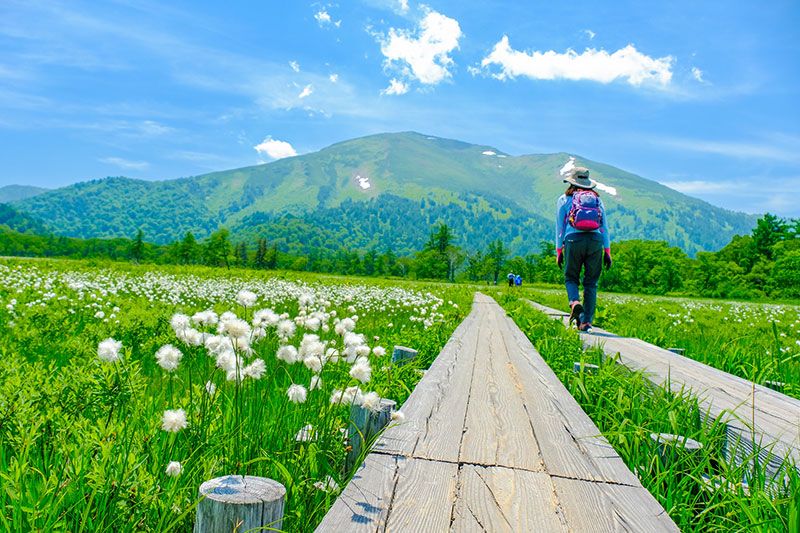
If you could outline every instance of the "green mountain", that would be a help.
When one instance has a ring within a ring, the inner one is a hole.
[[[79,237],[105,237],[132,236],[141,227],[148,240],[164,243],[178,238],[190,230],[200,239],[224,224],[237,239],[264,236],[293,251],[312,251],[316,249],[391,247],[400,254],[420,247],[427,238],[432,224],[441,221],[449,223],[468,249],[479,248],[499,236],[517,253],[533,251],[543,239],[552,239],[552,220],[556,199],[565,189],[558,170],[568,161],[569,153],[511,156],[494,148],[410,132],[374,135],[338,143],[319,151],[266,164],[168,181],[144,181],[118,177],[80,183],[14,202],[16,208],[48,222],[54,233]],[[617,195],[604,194],[613,239],[643,238],[665,240],[690,252],[722,248],[734,234],[748,233],[755,223],[755,217],[725,210],[611,166],[574,156],[577,163],[591,168],[593,177],[617,190]]]
[[[0,203],[7,203],[21,200],[41,194],[49,190],[47,189],[33,186],[21,185],[10,185],[6,186],[0,187]]]

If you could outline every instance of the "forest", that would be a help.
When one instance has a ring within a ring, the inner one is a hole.
[[[26,233],[10,229],[8,225],[0,224],[0,254],[10,256],[90,258],[163,264],[205,265],[227,268],[273,269],[383,277],[400,277],[495,284],[509,271],[520,274],[525,282],[561,283],[562,275],[555,263],[555,251],[552,242],[541,241],[537,250],[525,255],[513,255],[504,239],[495,239],[482,249],[467,250],[459,244],[461,238],[446,224],[432,225],[428,241],[415,253],[399,255],[390,248],[360,251],[344,248],[314,247],[307,253],[291,251],[284,241],[259,237],[252,241],[234,240],[227,229],[220,228],[201,241],[188,231],[182,239],[165,245],[151,244],[140,229],[132,239],[82,239],[36,234],[40,228],[32,223]],[[612,243],[613,267],[602,274],[601,287],[608,291],[661,295],[689,295],[720,298],[755,299],[768,297],[800,298],[800,219],[785,219],[768,214],[759,219],[751,234],[734,236],[728,244],[716,252],[699,252],[692,259],[681,249],[657,240],[627,240]]]

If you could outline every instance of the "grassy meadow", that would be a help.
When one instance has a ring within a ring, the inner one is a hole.
[[[287,487],[286,530],[307,531],[317,524],[351,474],[343,469],[350,404],[373,406],[383,397],[402,403],[470,307],[471,292],[461,287],[274,274],[194,268],[158,269],[116,264],[0,260],[0,497],[0,529],[26,531],[191,531],[200,482],[233,472],[277,479]],[[389,361],[394,344],[418,348],[417,362],[396,368]]]

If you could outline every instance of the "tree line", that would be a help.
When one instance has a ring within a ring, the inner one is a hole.
[[[416,253],[400,256],[390,249],[372,249],[360,252],[346,249],[313,248],[307,253],[288,253],[277,243],[261,237],[253,241],[236,240],[224,227],[200,241],[189,231],[181,239],[166,245],[157,245],[147,242],[145,233],[139,229],[133,239],[81,239],[20,233],[0,225],[0,255],[87,258],[102,258],[159,264],[202,265],[227,268],[236,267],[305,271],[350,275],[467,281],[494,284],[508,271],[520,274],[525,282],[562,283],[562,273],[555,263],[555,250],[552,242],[542,241],[537,252],[523,256],[510,254],[507,244],[500,239],[489,242],[485,249],[468,251],[458,244],[459,238],[446,223],[433,226],[426,244]],[[615,266],[602,274],[601,287],[609,291],[651,294],[689,294],[697,296],[733,298],[800,297],[800,220],[786,219],[768,214],[759,219],[751,234],[734,237],[731,242],[717,252],[700,252],[692,259],[682,250],[663,241],[630,240],[611,243]]]

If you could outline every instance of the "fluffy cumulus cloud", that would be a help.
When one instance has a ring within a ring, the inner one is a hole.
[[[502,80],[524,76],[532,79],[551,80],[555,79],[586,80],[608,83],[623,79],[633,86],[648,84],[660,86],[668,86],[672,78],[672,66],[674,59],[670,56],[656,59],[641,53],[632,44],[611,53],[604,50],[588,49],[580,54],[570,49],[563,53],[559,53],[552,50],[544,52],[537,51],[529,52],[515,50],[510,46],[508,37],[504,36],[481,62],[483,68],[499,67],[491,74],[496,78]]]
[[[331,16],[327,9],[323,7],[318,11],[314,15],[314,17],[320,27],[334,26],[338,28],[341,24],[341,20],[334,21]]]
[[[409,88],[408,84],[396,79],[391,79],[388,87],[387,87],[381,91],[381,94],[388,95],[400,95],[404,94],[408,92]]]
[[[287,157],[296,156],[297,153],[290,143],[272,138],[271,136],[268,136],[259,144],[253,147],[260,154],[276,160]]]
[[[309,96],[313,93],[313,85],[309,84],[305,86],[304,87],[298,96],[299,99],[303,99]]]
[[[450,69],[454,63],[450,53],[458,48],[462,32],[458,21],[429,9],[416,28],[410,30],[391,28],[388,35],[381,38],[381,51],[385,57],[385,68],[390,71],[398,71],[401,77],[407,80],[416,80],[427,85],[436,85],[451,76]]]

